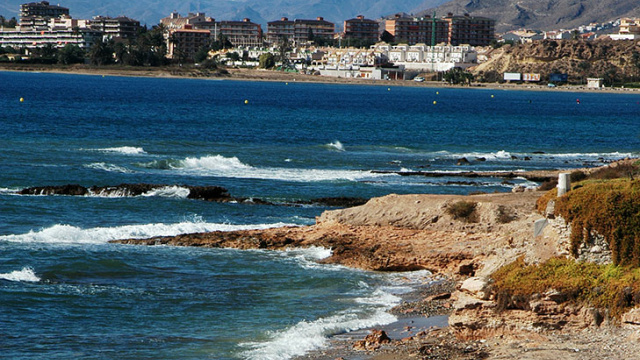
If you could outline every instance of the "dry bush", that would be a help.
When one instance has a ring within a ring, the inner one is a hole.
[[[454,219],[463,221],[469,223],[473,223],[478,222],[478,215],[476,211],[477,206],[477,202],[459,201],[449,205],[446,210],[447,214],[451,215]]]

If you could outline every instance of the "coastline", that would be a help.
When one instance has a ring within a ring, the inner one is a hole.
[[[626,88],[606,88],[594,89],[581,85],[566,85],[550,88],[545,85],[525,84],[474,83],[470,86],[454,85],[436,81],[415,82],[410,80],[377,80],[333,77],[283,72],[271,70],[257,69],[229,68],[227,75],[196,68],[166,67],[153,68],[149,67],[131,67],[76,65],[63,66],[57,65],[25,64],[0,64],[0,71],[33,72],[98,76],[146,77],[155,78],[199,79],[222,80],[284,82],[316,83],[327,84],[349,84],[379,86],[393,86],[436,88],[477,89],[500,91],[516,90],[533,91],[585,93],[629,93],[640,92],[640,89]]]
[[[503,313],[494,311],[496,304],[485,297],[486,279],[499,268],[522,257],[529,263],[538,263],[567,254],[567,234],[560,225],[547,226],[542,234],[534,237],[534,223],[546,218],[535,209],[536,200],[546,192],[531,189],[520,192],[471,195],[390,195],[372,199],[364,205],[325,212],[317,218],[315,225],[258,230],[193,234],[137,240],[113,241],[122,244],[220,247],[281,250],[299,247],[319,246],[332,249],[332,255],[319,263],[335,264],[372,271],[399,271],[428,270],[451,284],[447,289],[417,285],[416,292],[404,296],[404,302],[390,311],[399,319],[391,324],[332,336],[328,347],[310,352],[294,359],[342,359],[385,360],[413,358],[446,359],[530,359],[553,358],[574,359],[629,358],[640,352],[640,328],[623,326],[610,319],[604,322],[594,322],[592,309],[553,308],[544,298],[542,310],[513,310]],[[460,201],[475,202],[477,211],[477,221],[462,221],[445,212],[449,205]],[[437,316],[448,316],[448,326],[442,326],[444,319]]]

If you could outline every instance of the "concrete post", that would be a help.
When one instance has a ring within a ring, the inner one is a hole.
[[[570,189],[571,186],[570,181],[570,174],[568,173],[560,173],[558,178],[557,193],[558,196],[562,196],[567,193]]]
[[[538,236],[542,235],[544,229],[547,225],[548,223],[547,219],[538,219],[540,220],[536,220],[534,224],[534,238],[538,237]]]

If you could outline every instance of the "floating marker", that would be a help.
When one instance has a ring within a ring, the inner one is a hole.
[[[436,105],[437,103],[437,101],[433,101],[433,104]]]
[[[492,93],[491,98],[494,98],[494,95]]]
[[[20,102],[24,102],[24,98],[21,97],[19,100]]]
[[[284,83],[287,85],[288,85],[288,82]]]
[[[439,92],[437,90],[436,95],[439,95]]]
[[[244,103],[247,104],[250,102],[247,100],[245,100]]]
[[[389,91],[392,89],[388,88],[388,92]]]

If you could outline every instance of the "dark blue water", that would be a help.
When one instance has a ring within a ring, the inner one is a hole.
[[[640,94],[624,94],[512,91],[464,89],[134,78],[0,72],[0,279],[0,355],[16,359],[120,358],[125,359],[284,359],[324,345],[325,336],[394,320],[384,311],[398,299],[390,294],[401,292],[392,276],[317,265],[313,261],[329,254],[324,248],[282,253],[156,247],[149,248],[108,244],[109,240],[206,231],[309,224],[328,207],[213,203],[187,199],[183,185],[214,185],[226,187],[233,196],[258,198],[281,204],[321,197],[372,197],[395,193],[457,193],[509,191],[516,185],[535,186],[524,179],[461,178],[448,173],[472,170],[511,171],[592,166],[627,156],[637,156],[640,146],[638,119]],[[137,197],[111,197],[19,196],[16,192],[24,187],[62,184],[115,185],[123,183],[167,184],[167,188]],[[441,172],[448,176],[398,176],[396,172]],[[455,165],[464,156],[471,165]]]

